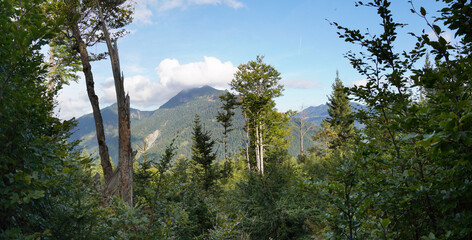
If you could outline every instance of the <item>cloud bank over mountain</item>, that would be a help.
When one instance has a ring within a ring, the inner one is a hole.
[[[125,91],[129,93],[131,101],[131,106],[142,109],[153,110],[157,108],[181,90],[207,85],[221,89],[228,88],[228,83],[232,80],[233,76],[237,69],[230,61],[223,62],[215,57],[209,57],[205,56],[202,61],[186,63],[181,63],[176,59],[167,58],[161,61],[155,69],[156,75],[152,76],[140,75],[134,75],[127,77],[125,72]],[[79,83],[66,86],[57,99],[59,106],[58,112],[60,117],[65,119],[82,115],[91,112],[91,108],[86,95],[85,89],[84,80],[80,78]],[[113,78],[110,75],[102,84],[96,84],[101,106],[106,106],[116,101],[115,87]],[[71,91],[77,91],[77,89],[83,89],[83,94],[76,98],[72,98]]]

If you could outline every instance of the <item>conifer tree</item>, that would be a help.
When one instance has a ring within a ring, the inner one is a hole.
[[[231,128],[233,126],[232,119],[235,114],[234,110],[237,106],[237,101],[236,96],[228,91],[226,91],[219,97],[222,104],[221,109],[223,110],[222,112],[218,111],[217,118],[217,120],[224,129],[223,132],[224,138],[223,143],[224,141],[224,153],[225,159],[228,159],[227,142],[227,138],[229,133],[235,129]]]
[[[353,136],[354,132],[354,127],[353,120],[348,117],[352,111],[349,100],[341,80],[340,80],[338,71],[336,71],[336,77],[335,82],[332,86],[333,91],[331,96],[329,97],[328,108],[329,117],[325,121],[330,124],[328,125],[335,133],[335,137],[330,140],[328,146],[331,149],[337,149],[341,146]]]
[[[205,130],[201,124],[200,119],[198,115],[196,115],[194,121],[193,134],[192,138],[193,142],[192,149],[192,160],[194,167],[194,180],[200,184],[206,192],[213,186],[216,179],[216,172],[213,165],[216,159],[216,155],[213,151],[215,141],[211,139],[211,135],[210,132]]]

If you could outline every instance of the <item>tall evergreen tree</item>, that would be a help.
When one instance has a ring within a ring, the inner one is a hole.
[[[219,97],[222,104],[221,109],[223,110],[222,112],[218,111],[217,118],[217,120],[224,129],[223,132],[224,138],[223,143],[224,141],[224,153],[225,159],[228,159],[227,142],[227,138],[229,133],[235,129],[231,128],[233,126],[232,119],[235,114],[234,110],[237,106],[237,101],[236,96],[228,91],[226,91]]]
[[[193,140],[192,151],[192,160],[194,167],[194,178],[196,182],[200,183],[203,189],[207,191],[214,185],[216,178],[216,172],[214,169],[214,163],[216,160],[216,155],[213,151],[215,141],[211,139],[211,135],[210,132],[205,130],[201,124],[200,119],[198,115],[196,115],[194,120],[194,124],[192,140]]]
[[[335,137],[329,140],[328,148],[333,149],[337,149],[341,146],[353,136],[354,132],[354,125],[353,121],[349,116],[351,115],[352,111],[348,97],[342,82],[339,77],[339,73],[340,72],[336,71],[336,77],[335,82],[332,86],[333,91],[331,96],[329,98],[328,107],[328,112],[330,117],[325,120],[330,125],[328,125],[335,133]]]

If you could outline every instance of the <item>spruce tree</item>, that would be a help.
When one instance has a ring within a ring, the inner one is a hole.
[[[204,190],[207,191],[213,186],[215,181],[217,177],[216,172],[213,165],[216,160],[216,155],[213,151],[215,141],[211,139],[211,135],[209,131],[204,130],[203,126],[201,124],[199,116],[196,114],[194,122],[193,132],[192,141],[193,139],[192,152],[192,162],[194,166],[194,179],[197,183],[201,185]]]
[[[335,137],[330,140],[328,144],[329,148],[334,150],[344,145],[349,139],[353,137],[354,133],[354,125],[353,121],[350,117],[352,110],[347,94],[341,80],[340,80],[338,71],[336,71],[336,77],[335,82],[332,86],[333,91],[331,96],[329,97],[328,108],[329,117],[325,121],[330,124],[328,125],[335,134]]]
[[[232,128],[233,124],[232,121],[233,117],[235,114],[234,110],[237,106],[238,102],[237,101],[236,96],[228,91],[226,91],[219,97],[222,104],[221,109],[223,110],[222,112],[218,111],[217,118],[217,120],[223,128],[224,142],[224,153],[225,159],[228,159],[227,142],[228,134],[235,129]]]

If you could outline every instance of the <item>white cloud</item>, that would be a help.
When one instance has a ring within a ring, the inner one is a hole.
[[[192,4],[199,5],[209,4],[214,5],[220,5],[222,4],[235,9],[241,8],[245,5],[241,2],[236,0],[189,0],[187,1],[190,6]]]
[[[176,8],[185,8],[191,5],[223,5],[236,9],[242,8],[244,5],[243,3],[237,0],[161,0],[159,10],[163,11],[170,10]]]
[[[185,2],[182,0],[164,0],[160,1],[159,11],[165,11],[170,10],[176,8],[184,7],[185,6]]]
[[[232,8],[237,9],[241,8],[245,6],[243,3],[236,0],[228,0],[224,1],[226,5],[227,5]]]
[[[135,6],[134,18],[137,23],[148,24],[152,23],[151,17],[153,16],[153,11],[156,10],[162,12],[167,11],[178,8],[187,8],[193,5],[221,5],[229,7],[234,9],[238,9],[244,7],[244,3],[237,0],[135,0],[136,3]]]
[[[450,42],[454,41],[453,33],[450,31],[446,31],[441,34],[441,35],[448,43],[452,43]],[[433,41],[437,41],[439,39],[433,31],[431,31],[427,34],[429,38],[429,39]]]
[[[204,61],[185,64],[181,64],[175,59],[165,59],[161,61],[156,70],[159,81],[151,81],[150,77],[139,75],[129,77],[125,77],[125,90],[130,93],[131,105],[137,108],[144,109],[155,109],[180,91],[184,89],[209,85],[216,88],[227,88],[229,83],[237,69],[231,62],[222,62],[218,59],[214,57],[204,57]],[[113,79],[109,77],[102,86],[104,96],[103,100],[107,102],[111,103],[116,101],[116,97]]]
[[[145,69],[142,67],[136,64],[130,64],[132,65],[128,65],[124,66],[125,72],[129,74],[141,74],[145,72]]]
[[[86,94],[86,89],[83,77],[82,76],[77,83],[73,82],[66,86],[61,90],[56,98],[58,104],[56,108],[55,107],[55,112],[59,118],[64,119],[69,119],[73,117],[79,117],[87,113],[91,113],[91,107],[88,98]]]
[[[135,5],[135,9],[133,14],[133,18],[136,22],[144,24],[150,24],[152,23],[151,19],[152,15],[153,15],[151,10],[149,10],[146,4],[142,1],[140,1]]]
[[[237,69],[231,62],[225,62],[223,63],[218,59],[214,57],[205,57],[203,62],[195,62],[181,65],[176,59],[166,59],[162,61],[156,69],[161,85],[172,88],[184,86],[187,87],[192,87],[199,86],[203,84],[210,85],[216,87],[226,87],[228,82],[233,78],[233,76]]]
[[[130,77],[125,77],[125,91],[130,94],[131,106],[143,110],[154,110],[164,103],[180,91],[185,89],[207,85],[220,89],[226,89],[233,76],[237,69],[231,62],[222,62],[218,59],[214,57],[204,57],[203,61],[184,64],[180,64],[178,60],[174,59],[164,59],[156,68],[156,72],[158,81],[151,81],[154,77],[150,77],[138,74]],[[92,111],[87,95],[86,90],[84,77],[82,75],[77,83],[72,83],[62,89],[56,99],[58,103],[55,112],[60,119],[69,119],[73,117],[79,117]],[[99,96],[100,106],[102,108],[116,102],[116,96],[113,78],[111,77],[106,79],[104,83],[101,83],[101,89],[97,89],[98,83],[95,90]],[[130,66],[131,70],[136,67],[136,73],[143,69],[139,67],[135,66]]]
[[[350,82],[349,86],[354,87],[352,86],[357,86],[357,87],[361,86],[365,86],[367,83],[367,78],[365,78],[355,81]]]
[[[320,83],[309,79],[291,79],[285,80],[284,78],[281,82],[284,86],[285,88],[304,89],[312,89],[318,87],[319,87]]]

